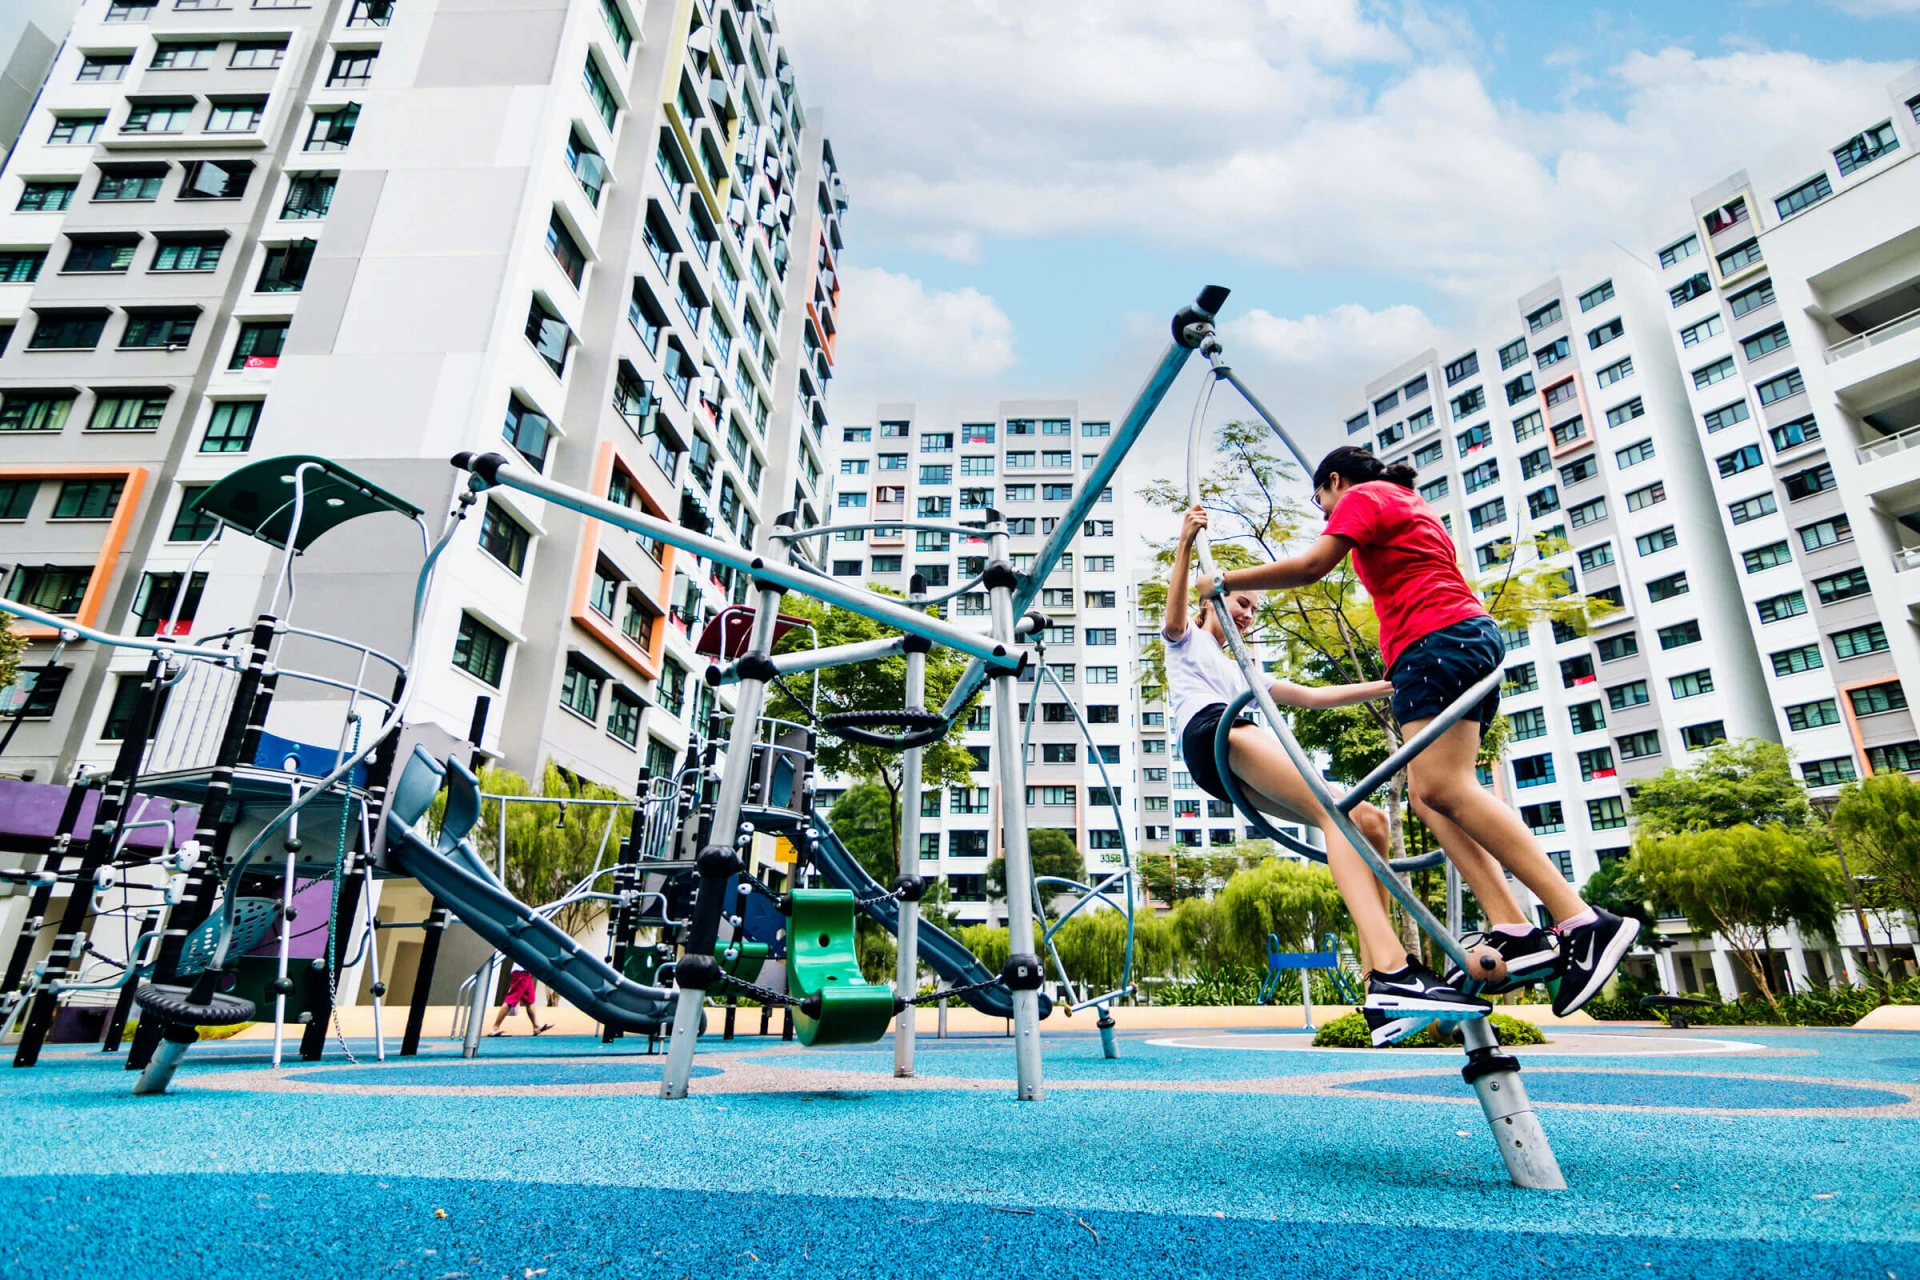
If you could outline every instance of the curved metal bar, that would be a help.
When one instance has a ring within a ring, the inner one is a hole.
[[[277,674],[283,679],[289,679],[336,688],[391,708],[394,704],[392,699],[372,692],[359,684],[282,667],[276,667]]]
[[[418,689],[418,681],[408,680],[400,698],[389,709],[386,718],[358,749],[341,760],[336,768],[265,824],[234,863],[225,884],[220,940],[208,968],[223,969],[233,936],[238,889],[243,875],[267,840],[297,817],[307,806],[351,776],[352,770],[369,758],[382,742],[403,723],[404,715]],[[427,555],[417,577],[407,659],[403,670],[410,670],[418,645],[429,589],[437,562],[460,526],[464,512],[450,513],[440,538]]]
[[[195,645],[178,645],[164,641],[118,635],[82,625],[73,620],[48,613],[16,601],[0,599],[0,613],[6,613],[60,632],[71,632],[75,638],[105,645],[193,658],[229,666],[237,665],[237,656],[233,651],[207,648]]]
[[[1317,862],[1327,862],[1326,852],[1287,835],[1271,825],[1265,814],[1249,801],[1230,767],[1229,740],[1234,718],[1255,698],[1249,689],[1229,705],[1216,730],[1213,745],[1216,770],[1232,804],[1265,836],[1290,851]],[[1398,872],[1429,869],[1441,865],[1445,859],[1444,852],[1437,851],[1426,854],[1388,860],[1388,865]],[[1363,797],[1371,791],[1356,788],[1341,804],[1355,795]],[[1342,811],[1351,812],[1349,805]]]
[[[282,623],[277,629],[281,634],[320,640],[375,658],[386,663],[397,672],[405,671],[405,664],[400,660],[392,657],[370,646],[351,641],[331,634]]]

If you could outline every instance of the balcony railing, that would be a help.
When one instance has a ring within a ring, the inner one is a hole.
[[[1893,564],[1896,574],[1920,568],[1920,547],[1906,547],[1895,551],[1892,556]]]
[[[1891,457],[1920,445],[1920,426],[1915,426],[1886,437],[1858,446],[1856,450],[1857,460],[1863,464]]]
[[[1859,353],[1881,343],[1920,327],[1920,309],[1916,309],[1864,332],[1845,339],[1830,346],[1825,353],[1825,361],[1830,364]]]

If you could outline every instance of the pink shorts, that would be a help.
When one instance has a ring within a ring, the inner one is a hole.
[[[503,1004],[508,1008],[523,1005],[531,1006],[535,1001],[535,981],[530,973],[518,971],[511,976],[507,992]]]

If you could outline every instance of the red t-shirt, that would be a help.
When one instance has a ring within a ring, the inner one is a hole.
[[[1461,573],[1455,547],[1445,528],[1416,492],[1387,481],[1370,481],[1354,487],[1341,497],[1328,521],[1326,533],[1350,538],[1355,544],[1352,555],[1357,573],[1370,596],[1380,622],[1380,648],[1388,669],[1404,649],[1430,633],[1488,612]]]

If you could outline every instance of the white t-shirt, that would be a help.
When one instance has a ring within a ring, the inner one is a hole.
[[[1176,735],[1183,733],[1189,718],[1210,706],[1229,704],[1248,688],[1237,665],[1207,630],[1190,625],[1182,640],[1165,642],[1165,665],[1171,709]]]

